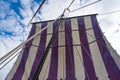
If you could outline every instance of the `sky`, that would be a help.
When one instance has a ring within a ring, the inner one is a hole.
[[[14,48],[21,43],[25,41],[28,35],[31,28],[31,24],[28,28],[27,25],[28,23],[39,6],[42,0],[0,0],[0,57],[1,57]],[[65,15],[65,17],[68,17],[85,15],[98,13],[97,18],[101,28],[104,34],[110,43],[120,56],[120,17],[120,12],[112,13],[113,14],[102,15],[100,14],[104,14],[108,12],[115,11],[120,9],[120,0],[103,0],[95,4],[79,10]],[[47,0],[43,6],[39,11],[38,13],[32,21],[33,22],[43,21],[47,20],[56,19],[71,2],[73,0]],[[72,11],[73,10],[90,3],[95,1],[97,0],[75,0],[74,2],[69,9]],[[10,70],[15,60],[15,59],[6,66],[1,70],[0,71],[0,80],[4,80],[4,79]]]

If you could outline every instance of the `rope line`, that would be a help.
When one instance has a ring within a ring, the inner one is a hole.
[[[9,63],[18,55],[19,55],[19,53],[23,50],[20,51],[16,54],[7,62],[1,67],[0,66],[0,70],[1,70]]]
[[[8,59],[13,55],[16,53],[12,53],[14,54],[11,54],[6,57],[2,60],[0,61],[0,65],[1,65]]]
[[[98,0],[96,1],[83,6],[73,10],[65,14],[68,14],[76,11],[84,8],[94,4],[100,1],[101,1],[103,0]]]
[[[90,80],[90,78],[85,67],[83,62],[80,56],[80,54],[76,45],[75,48],[76,49],[80,60],[83,66],[85,72],[88,78],[88,80]],[[75,42],[73,38],[74,44]]]
[[[27,26],[28,27],[31,22],[36,15],[37,13],[45,2],[47,0],[43,0],[42,2],[36,11],[33,15]]]
[[[73,0],[67,8],[71,8],[70,7],[73,3],[75,0]]]
[[[118,12],[120,12],[120,10],[116,10],[114,11],[109,12],[101,14],[97,15],[100,16],[103,15],[101,16],[111,14]]]

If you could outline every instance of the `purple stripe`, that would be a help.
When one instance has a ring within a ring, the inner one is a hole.
[[[25,66],[29,53],[32,43],[33,40],[31,40],[31,41],[27,43],[23,53],[21,61],[12,79],[13,80],[21,80],[22,78],[23,72],[24,74]],[[36,25],[34,23],[30,32],[29,37],[35,34],[35,29]]]
[[[73,45],[72,39],[72,35],[71,24],[71,20],[70,19],[66,19],[65,24],[65,43],[66,47],[65,45],[66,53],[66,80],[75,80],[75,72],[74,61],[73,48],[72,44]]]
[[[80,17],[78,19],[79,35],[80,34],[81,47],[83,59],[84,65],[86,71],[85,76],[86,77],[85,80],[97,80],[97,79],[94,68],[92,59],[90,57],[91,55],[89,46],[86,32],[85,27],[84,18]]]
[[[46,36],[47,32],[47,29],[45,29],[41,34],[39,37],[41,37],[40,40],[40,41],[37,53],[33,64],[31,72],[29,78],[29,80],[32,80],[33,75],[34,75],[36,70],[38,66],[40,61],[41,61],[42,56],[45,49],[46,44],[46,40],[47,34]],[[41,28],[45,28],[43,27],[47,26],[47,22],[43,22]],[[42,35],[43,34],[45,35]]]
[[[58,66],[58,35],[59,34],[55,35],[55,38],[52,44],[51,57],[50,67],[48,76],[48,80],[57,80]],[[58,21],[56,21],[53,25],[53,31],[55,32],[56,27],[58,27]]]
[[[120,71],[114,60],[111,55],[109,51],[110,50],[106,48],[108,47],[104,47],[106,46],[105,41],[103,38],[102,32],[100,30],[99,26],[97,22],[96,16],[92,16],[91,19],[92,17],[92,24],[94,28],[93,27],[94,32],[97,42],[101,55],[104,62],[104,64],[108,73],[108,78],[109,76],[110,80],[120,80]]]

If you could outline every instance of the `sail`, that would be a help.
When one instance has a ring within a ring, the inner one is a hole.
[[[120,58],[108,42],[100,29],[99,25],[97,21],[96,14],[92,14],[94,15],[81,16],[69,18],[63,18],[60,23],[60,19],[54,22],[53,20],[34,23],[33,24],[33,25],[28,38],[30,37],[45,27],[49,25],[50,26],[46,29],[40,34],[35,37],[29,42],[27,43],[18,57],[18,58],[14,64],[14,65],[7,77],[6,80],[32,80],[36,73],[39,67],[39,63],[41,63],[42,59],[43,58],[46,51],[46,49],[48,53],[44,61],[44,63],[39,73],[38,80],[99,80],[120,80]],[[54,35],[54,39],[51,41],[52,36],[53,37],[53,33],[57,35]],[[57,27],[59,27],[57,33],[55,33]],[[50,42],[52,43],[50,45],[48,49],[48,46]]]

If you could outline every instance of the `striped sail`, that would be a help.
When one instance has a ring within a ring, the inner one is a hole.
[[[120,80],[120,58],[113,49],[107,41],[100,29],[96,18],[96,15],[90,15],[86,16],[83,16],[71,18],[62,19],[61,23],[60,23],[58,32],[55,36],[54,40],[53,40],[44,63],[42,69],[39,74],[38,80],[99,80]],[[45,22],[33,23],[33,24],[29,37],[30,37],[48,25],[50,25],[49,27],[40,34],[35,37],[31,41],[27,43],[22,52],[19,56],[10,72],[7,77],[6,80],[32,80],[32,79],[36,72],[39,64],[40,63],[45,51],[52,36],[55,31],[56,27],[58,27],[58,21],[52,22],[54,21],[43,21]]]

